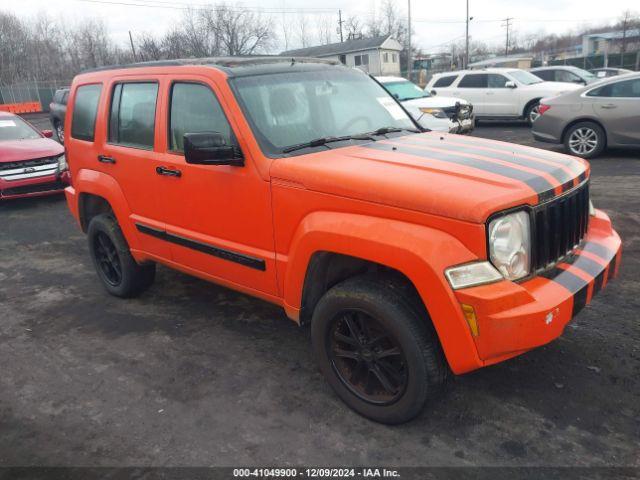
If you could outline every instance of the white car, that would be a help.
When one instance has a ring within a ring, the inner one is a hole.
[[[530,124],[539,117],[539,101],[543,98],[553,97],[582,87],[576,84],[544,81],[531,73],[523,70],[510,68],[489,68],[480,70],[469,70],[437,74],[428,83],[426,89],[433,94],[451,96],[464,99],[474,104],[474,111],[477,118],[524,119]]]
[[[401,77],[385,76],[374,77],[387,91],[402,103],[405,108],[421,126],[433,131],[440,131],[452,133],[469,133],[474,129],[475,123],[472,105],[464,99],[432,95],[411,82]]]

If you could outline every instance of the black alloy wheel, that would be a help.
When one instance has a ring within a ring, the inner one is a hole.
[[[332,326],[328,331],[327,346],[332,365],[341,381],[351,392],[364,401],[378,405],[388,405],[394,403],[405,392],[408,379],[406,361],[399,343],[382,325],[365,312],[356,310],[346,310],[335,318]]]
[[[114,287],[119,285],[122,281],[122,263],[120,259],[116,248],[109,236],[102,232],[98,232],[94,238],[94,249],[97,262],[105,280]]]

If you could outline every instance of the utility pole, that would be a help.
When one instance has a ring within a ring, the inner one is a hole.
[[[470,22],[469,13],[469,0],[466,0],[466,24],[465,47],[465,58],[463,67],[464,69],[468,68],[469,58],[469,20]]]
[[[339,29],[340,42],[344,42],[343,35],[343,22],[341,14],[341,10],[339,10],[339,20],[338,22],[339,26],[338,31]]]
[[[504,19],[505,23],[502,26],[506,27],[506,39],[505,52],[505,56],[508,56],[509,46],[509,31],[513,17],[506,17],[508,18]]]
[[[408,62],[407,69],[407,77],[411,82],[412,66],[412,49],[411,32],[412,28],[411,19],[411,0],[408,0],[408,41],[407,64]]]
[[[131,47],[132,52],[134,60],[134,62],[137,62],[136,52],[135,50],[131,32],[129,29],[129,35]]]
[[[630,14],[629,10],[624,12],[623,25],[623,32],[621,45],[620,62],[620,68],[624,68],[624,56],[626,52],[626,47],[627,33]]]

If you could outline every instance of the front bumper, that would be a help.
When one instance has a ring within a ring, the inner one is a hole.
[[[40,196],[49,195],[62,192],[70,182],[69,171],[59,173],[53,173],[53,174],[19,180],[7,181],[0,178],[0,200],[4,200]]]
[[[473,306],[476,313],[479,334],[474,338],[479,358],[487,365],[512,357],[549,342],[560,336],[571,319],[603,288],[617,275],[621,257],[621,241],[605,212],[597,210],[595,216],[591,217],[589,229],[582,243],[563,261],[541,275],[520,283],[505,281],[456,291],[455,295],[459,303]]]

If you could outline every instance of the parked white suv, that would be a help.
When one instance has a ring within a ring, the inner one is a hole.
[[[477,118],[523,118],[530,124],[539,117],[538,107],[540,99],[557,95],[580,88],[577,84],[544,81],[532,74],[524,70],[509,68],[488,68],[480,70],[468,70],[438,74],[434,75],[427,85],[426,90],[434,94],[451,96],[465,99],[474,105],[474,112]]]

